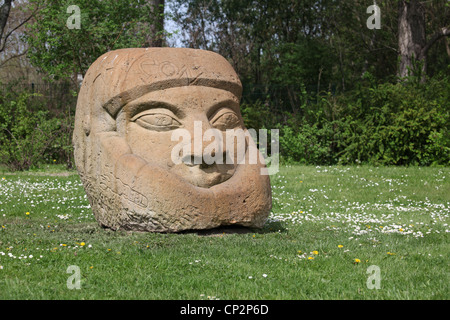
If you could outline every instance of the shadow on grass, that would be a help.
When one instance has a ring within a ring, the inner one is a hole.
[[[276,233],[285,233],[287,229],[285,227],[283,222],[277,221],[269,221],[271,222],[266,222],[262,229],[261,229],[257,232],[261,234]]]
[[[114,230],[100,226],[96,223],[91,223],[69,224],[63,226],[59,231],[65,231],[71,233],[77,233],[88,234],[101,233],[105,235],[111,235],[125,237],[132,234],[181,234],[179,235],[188,234],[195,234],[199,236],[220,236],[227,235],[256,233],[258,234],[283,233],[287,231],[282,222],[276,221],[272,221],[267,223],[261,228],[251,228],[237,225],[227,226],[223,226],[215,228],[202,230],[186,230],[174,233],[133,231],[117,229],[119,230]]]
[[[260,229],[241,226],[224,226],[216,228],[204,230],[189,230],[178,233],[181,234],[196,234],[200,236],[220,236],[234,234],[246,234],[251,233],[266,234],[273,233],[286,232],[286,229],[281,222],[276,221],[274,222],[268,222]]]

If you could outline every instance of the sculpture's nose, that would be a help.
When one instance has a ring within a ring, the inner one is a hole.
[[[205,169],[213,167],[216,164],[227,164],[227,153],[223,132],[212,127],[207,118],[201,120],[203,121],[194,121],[193,127],[191,129],[190,147],[180,150],[181,162],[190,167],[199,166],[200,169]]]
[[[199,155],[197,155],[189,153],[189,154],[183,156],[182,159],[182,163],[183,163],[188,166],[192,167],[198,165],[202,165],[203,163],[203,158],[201,154]]]

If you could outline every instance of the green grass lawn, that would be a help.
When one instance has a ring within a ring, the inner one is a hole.
[[[116,232],[100,228],[96,223],[76,172],[67,173],[52,169],[42,172],[13,174],[5,172],[0,174],[0,299],[300,299],[449,299],[449,254],[450,168],[356,167],[341,167],[285,166],[272,178],[273,210],[263,230],[222,229],[212,233],[163,234]],[[80,289],[68,289],[72,274],[67,272],[68,266],[78,266],[81,277]],[[379,282],[373,281],[369,266],[379,267]],[[379,284],[379,288],[368,287],[367,283]]]

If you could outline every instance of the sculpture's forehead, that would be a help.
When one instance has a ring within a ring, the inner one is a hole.
[[[207,106],[222,102],[239,103],[239,99],[229,91],[214,88],[199,86],[188,86],[186,87],[172,88],[150,92],[137,99],[133,100],[131,103],[159,102],[177,105],[178,107],[183,108],[190,109],[203,106],[207,107]]]
[[[114,114],[124,105],[148,92],[175,87],[192,86],[203,86],[222,89],[230,92],[240,98],[242,91],[242,87],[239,78],[232,67],[224,57],[209,51],[181,48],[138,48],[136,49],[122,49],[110,52],[97,59],[88,71],[83,84],[84,90],[79,94],[87,94],[95,89],[95,98],[101,105],[105,105],[109,102],[109,113]]]

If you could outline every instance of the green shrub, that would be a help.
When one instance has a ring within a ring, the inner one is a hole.
[[[74,121],[73,117],[66,116],[62,118],[58,118],[58,130],[54,132],[52,143],[47,148],[45,153],[46,157],[58,163],[64,163],[67,169],[72,169],[74,166],[74,154],[72,140]]]
[[[282,162],[320,165],[366,163],[376,165],[450,165],[450,79],[446,77],[431,79],[425,83],[415,81],[404,83],[389,83],[377,84],[373,81],[363,81],[355,90],[336,96],[329,94],[308,98],[308,102],[298,107],[297,115],[292,114],[278,126],[280,130],[280,157]],[[370,75],[366,75],[365,79],[370,79]],[[258,113],[254,116],[258,120]]]
[[[273,128],[276,122],[274,118],[274,114],[271,111],[268,105],[263,103],[259,99],[254,103],[241,103],[241,113],[246,127],[257,130],[265,128],[266,129]]]
[[[340,122],[339,157],[341,163],[352,163],[360,161],[373,164],[396,165],[442,165],[449,164],[449,151],[450,145],[448,137],[450,116],[449,111],[449,100],[443,99],[442,94],[446,95],[445,90],[437,91],[434,83],[419,86],[408,84],[395,84],[385,83],[372,88],[362,88],[354,95],[346,98],[347,106],[345,115]]]
[[[4,164],[11,170],[26,170],[37,166],[39,162],[43,160],[46,151],[57,135],[60,124],[58,119],[48,119],[48,112],[43,110],[42,106],[33,104],[33,99],[38,95],[25,92],[17,94],[5,89],[0,95],[0,163]]]
[[[317,123],[310,125],[306,123],[298,128],[287,126],[280,127],[280,135],[279,139],[281,160],[285,163],[319,164],[331,164],[336,162],[332,151],[333,141],[333,132],[331,124],[327,122],[325,126],[319,127]]]

